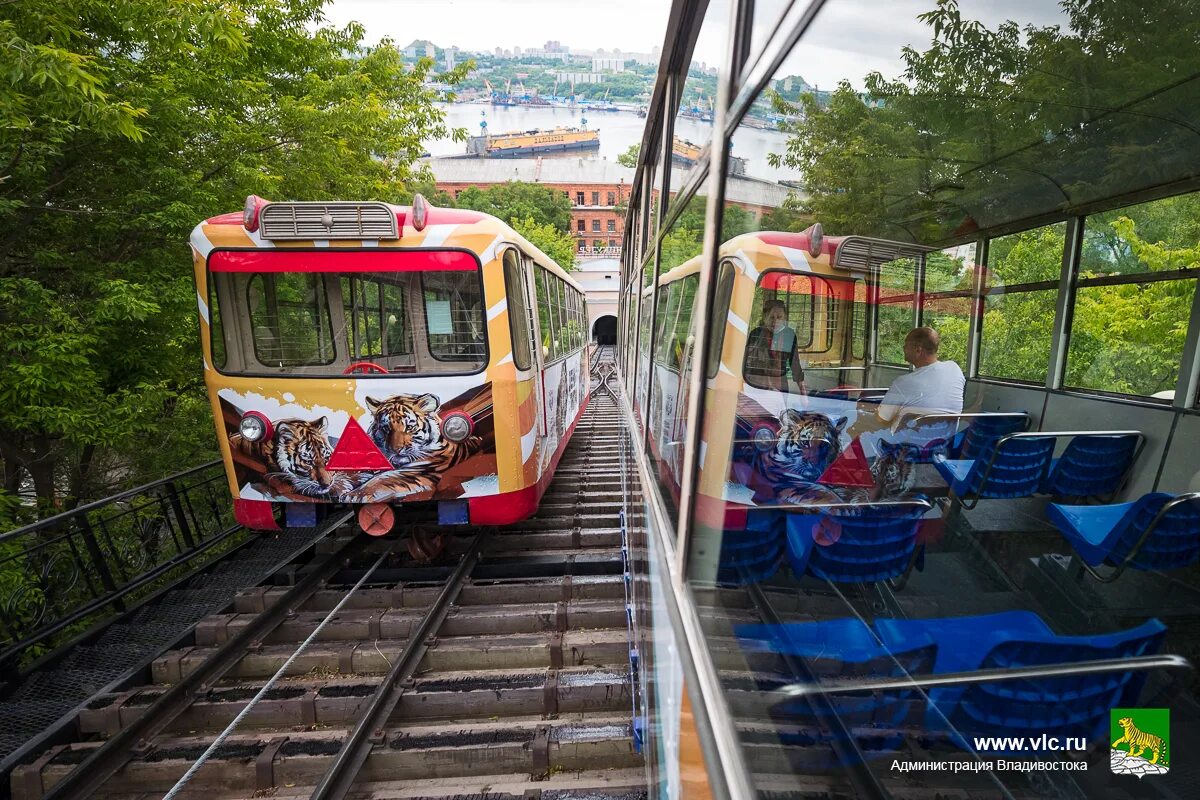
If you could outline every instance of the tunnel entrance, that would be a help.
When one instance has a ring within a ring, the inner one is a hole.
[[[617,324],[617,320],[615,316],[609,315],[605,315],[598,318],[594,324],[593,331],[593,339],[599,344],[616,345]]]

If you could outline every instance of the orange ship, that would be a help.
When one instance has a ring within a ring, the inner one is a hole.
[[[537,130],[471,137],[466,150],[468,155],[498,158],[510,158],[564,151],[598,149],[600,145],[598,131],[574,128],[565,128],[559,127],[549,131]]]

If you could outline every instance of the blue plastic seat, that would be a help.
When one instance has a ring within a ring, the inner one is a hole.
[[[717,577],[719,583],[737,585],[762,581],[774,575],[782,560],[782,543],[774,532],[747,531],[726,531],[722,539]]]
[[[1127,567],[1150,571],[1162,571],[1186,567],[1200,561],[1200,492],[1176,496],[1165,493],[1149,493],[1133,502],[1096,506],[1052,504],[1048,507],[1047,516],[1072,546],[1093,576],[1104,582],[1113,581]],[[1116,568],[1105,575],[1092,568],[1105,564]]]
[[[922,495],[908,500],[857,504],[806,513],[798,512],[789,513],[787,519],[788,558],[797,577],[807,572],[815,577],[837,583],[867,583],[888,580],[904,574],[912,564],[919,521],[932,506]]]
[[[743,650],[752,661],[757,654],[776,654],[800,660],[808,675],[792,675],[794,683],[866,677],[901,678],[909,674],[927,674],[933,670],[937,647],[928,635],[916,631],[911,638],[896,637],[889,646],[884,646],[868,626],[856,617],[821,622],[737,625],[734,631]],[[851,692],[826,695],[827,701],[799,698],[782,702],[772,709],[772,716],[781,720],[804,722],[835,713],[846,726],[884,725],[894,727],[910,720],[921,706],[919,692],[913,687],[893,691]],[[779,688],[778,681],[770,680],[771,685],[759,687],[767,690]]]
[[[1116,435],[1082,435],[1072,438],[1061,456],[1053,461],[1041,492],[1057,497],[1113,497],[1120,488],[1132,467],[1144,438],[1138,434]]]
[[[975,417],[951,450],[958,459],[971,460],[982,458],[1003,436],[1028,430],[1031,421],[1027,412],[1016,411],[986,414]]]
[[[932,705],[925,724],[932,729],[950,729],[964,737],[983,735],[1004,737],[1049,735],[1094,738],[1107,734],[1110,708],[1136,705],[1146,675],[1142,672],[1117,670],[1110,672],[975,683],[929,691]],[[1156,618],[1129,630],[1106,635],[1060,636],[1053,633],[1039,616],[1026,610],[987,615],[944,619],[910,620],[877,620],[875,626],[883,643],[891,648],[925,635],[937,643],[936,674],[1027,667],[1152,655],[1160,651],[1166,628]]]
[[[982,412],[958,414],[907,414],[895,434],[896,440],[916,445],[918,452],[908,460],[914,463],[932,463],[935,457],[973,459],[1005,435],[1027,430],[1031,420],[1025,411],[1010,412]]]
[[[1019,434],[1002,438],[986,448],[979,458],[953,460],[935,457],[934,465],[948,485],[952,496],[957,497],[965,508],[973,508],[980,498],[1016,498],[1032,496],[1041,489],[1053,457],[1055,439],[1054,435]]]

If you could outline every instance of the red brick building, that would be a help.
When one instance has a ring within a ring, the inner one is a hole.
[[[428,160],[439,188],[453,195],[468,187],[489,185],[511,181],[546,184],[564,192],[572,203],[571,230],[578,248],[595,255],[619,255],[634,170],[604,159],[571,157],[521,159],[477,159],[441,158]],[[789,193],[787,188],[775,183],[742,176],[731,176],[726,183],[726,201],[748,210],[757,217],[780,206]]]

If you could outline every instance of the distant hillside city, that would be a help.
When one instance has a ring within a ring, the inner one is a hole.
[[[548,41],[539,47],[497,47],[489,51],[462,49],[456,46],[443,47],[419,38],[401,50],[407,64],[423,58],[433,59],[438,68],[449,71],[471,61],[474,65],[464,80],[453,87],[439,86],[458,102],[493,102],[505,105],[549,105],[567,101],[609,104],[628,109],[639,109],[649,102],[661,52],[657,45],[650,53],[626,52],[618,48],[573,49],[556,41]],[[693,61],[681,100],[681,113],[701,119],[710,119],[717,88],[717,66]],[[781,100],[794,105],[802,94],[815,94],[819,103],[823,103],[830,93],[808,84],[802,76],[792,75],[775,80],[772,87]],[[764,94],[751,113],[760,120],[777,123],[783,117]]]

